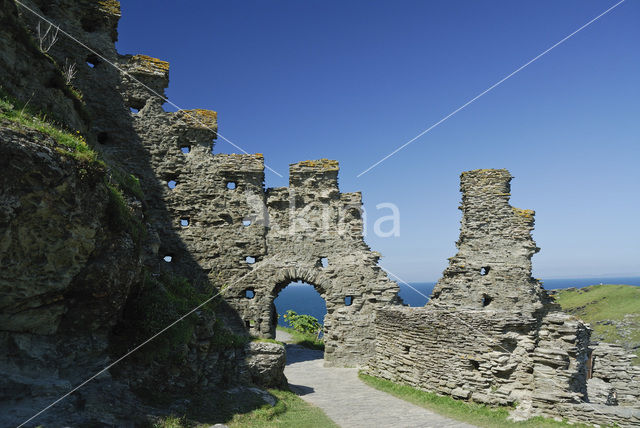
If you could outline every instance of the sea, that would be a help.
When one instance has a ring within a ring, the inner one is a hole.
[[[287,310],[292,310],[299,314],[306,314],[314,316],[322,323],[326,314],[326,304],[317,291],[311,285],[300,282],[289,284],[285,289],[283,289],[275,300],[275,304],[279,317],[279,325],[288,326],[283,316]],[[569,288],[574,287],[579,288],[599,284],[624,284],[640,286],[640,277],[591,277],[587,278],[542,279],[543,287],[548,290]],[[417,283],[399,284],[400,290],[399,294],[405,303],[413,307],[424,306],[427,302],[436,282],[415,282]]]

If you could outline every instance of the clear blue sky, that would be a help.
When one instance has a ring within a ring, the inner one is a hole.
[[[454,253],[459,226],[459,173],[475,168],[507,168],[513,173],[512,205],[537,210],[534,237],[542,251],[533,258],[535,275],[542,278],[640,275],[640,24],[640,1],[629,0],[361,178],[358,173],[616,3],[608,0],[464,1],[210,1],[138,0],[122,2],[118,48],[121,53],[145,53],[171,62],[169,98],[183,108],[208,108],[218,111],[220,133],[248,151],[264,153],[266,163],[285,177],[266,172],[266,186],[287,186],[288,163],[325,157],[340,160],[340,185],[343,192],[362,190],[370,222],[389,211],[376,211],[376,203],[395,202],[401,213],[400,237],[379,238],[370,233],[365,240],[384,256],[381,264],[407,281],[436,280]],[[220,139],[215,149],[219,154],[238,151]]]

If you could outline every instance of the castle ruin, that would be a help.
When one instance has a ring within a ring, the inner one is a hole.
[[[589,423],[639,425],[640,371],[619,346],[590,343],[590,330],[583,322],[560,311],[531,273],[531,257],[539,250],[531,237],[535,213],[509,205],[511,175],[505,170],[476,170],[461,174],[462,216],[458,253],[451,259],[425,308],[405,308],[398,296],[398,287],[377,264],[380,254],[370,250],[362,238],[361,193],[341,193],[338,186],[338,162],[324,159],[294,163],[289,170],[289,187],[264,188],[264,157],[259,154],[215,154],[217,112],[199,109],[165,112],[164,91],[169,82],[169,63],[144,55],[121,55],[114,49],[120,12],[118,1],[58,1],[24,0],[25,4],[81,38],[92,51],[63,36],[48,53],[59,64],[79,64],[75,85],[85,96],[81,110],[52,76],[56,66],[37,54],[20,38],[6,50],[16,57],[14,71],[36,66],[44,71],[29,78],[6,72],[5,86],[17,97],[27,97],[37,90],[33,105],[62,111],[59,120],[73,129],[83,130],[106,161],[134,175],[141,185],[142,197],[127,200],[146,229],[137,255],[134,243],[122,236],[97,242],[103,231],[97,226],[88,232],[82,226],[91,222],[79,214],[67,219],[88,243],[73,255],[76,265],[34,281],[7,269],[2,279],[14,293],[6,307],[20,308],[5,318],[8,332],[1,337],[4,349],[12,350],[0,360],[0,372],[8,373],[8,386],[28,391],[19,406],[38,393],[43,372],[52,386],[46,394],[58,395],[109,357],[109,338],[127,300],[132,299],[142,266],[150,272],[173,272],[204,288],[220,291],[223,298],[216,310],[226,329],[237,334],[273,338],[277,317],[273,301],[285,286],[300,279],[313,285],[326,302],[325,335],[325,364],[363,367],[373,375],[462,399],[497,405],[518,405],[513,414],[517,419],[539,415]],[[274,372],[266,386],[282,382],[283,349],[277,344],[250,344],[246,349],[216,350],[211,345],[213,326],[200,324],[186,348],[184,361],[165,367],[128,368],[126,389],[161,376],[176,389],[217,388],[236,382],[264,381],[245,367],[248,360],[259,359]],[[8,26],[21,22],[34,29],[39,19],[2,0],[3,38],[15,37],[21,30]],[[39,248],[31,253],[4,255],[17,272],[62,248]],[[27,209],[5,214],[6,230],[19,231],[18,223],[38,222]],[[62,214],[42,234],[65,228]],[[6,233],[7,248],[18,248],[16,233]],[[97,195],[93,201],[81,201],[87,206],[103,208]],[[99,250],[111,256],[108,265],[96,255]],[[58,174],[50,181],[57,183],[72,174]],[[98,258],[99,268],[80,269]],[[14,376],[17,360],[24,361],[18,376]],[[57,173],[63,169],[56,164],[46,166]],[[54,283],[60,287],[54,294],[48,286]],[[113,271],[118,275],[100,277],[101,273]],[[74,411],[76,404],[60,411]]]

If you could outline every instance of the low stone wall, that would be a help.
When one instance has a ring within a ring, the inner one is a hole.
[[[534,416],[561,417],[575,422],[636,426],[640,421],[637,380],[638,367],[630,366],[617,347],[609,345],[599,345],[593,352],[597,355],[592,379],[587,382],[589,354],[589,328],[579,320],[562,312],[552,312],[537,317],[506,311],[461,309],[431,306],[420,308],[387,308],[377,311],[376,326],[376,355],[367,368],[368,374],[456,398],[494,405],[519,405],[511,416],[516,419],[526,419]],[[601,400],[590,400],[591,382],[605,380],[617,392],[618,406],[605,405]]]
[[[618,404],[619,405],[640,406],[640,366],[631,363],[634,356],[620,346],[607,343],[600,343],[593,346],[592,357],[592,373],[587,385],[589,398],[591,402]],[[604,389],[607,395],[601,394]]]

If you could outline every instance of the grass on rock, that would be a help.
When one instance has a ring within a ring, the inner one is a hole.
[[[89,164],[98,164],[104,167],[104,163],[98,158],[98,154],[88,145],[84,137],[78,132],[73,133],[62,129],[46,119],[44,116],[37,114],[21,103],[7,96],[0,87],[0,118],[4,119],[16,125],[39,131],[51,137],[62,147],[56,148],[59,153],[70,156],[81,162]]]
[[[453,399],[447,396],[443,396],[430,392],[424,391],[408,386],[399,384],[372,376],[367,375],[361,372],[358,377],[367,384],[379,390],[447,417],[481,427],[499,428],[504,427],[549,428],[562,427],[587,428],[589,425],[575,424],[570,424],[540,417],[536,417],[523,422],[514,422],[507,420],[511,408],[501,407],[493,407],[482,404]]]

